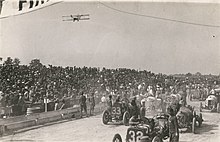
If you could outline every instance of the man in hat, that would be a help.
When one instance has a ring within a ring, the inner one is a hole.
[[[82,111],[83,113],[83,109],[87,117],[87,108],[86,101],[86,97],[82,91],[81,94],[81,95],[79,99],[79,103],[81,108],[81,118],[83,115]]]
[[[167,111],[169,115],[168,123],[169,129],[169,138],[170,138],[169,142],[179,142],[179,134],[178,123],[177,118],[174,111],[172,107],[168,107]]]
[[[94,93],[92,92],[89,98],[90,110],[90,116],[93,115],[94,111],[95,104],[95,100]]]
[[[112,95],[109,95],[109,99],[107,101],[107,109],[111,112],[112,107],[113,103],[112,99]]]
[[[131,116],[136,117],[134,118],[138,118],[138,116],[140,111],[136,103],[136,97],[133,97],[131,101],[131,109],[130,107],[131,111]]]

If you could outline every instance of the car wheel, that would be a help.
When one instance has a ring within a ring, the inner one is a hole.
[[[220,113],[220,103],[218,103],[217,106],[217,112]]]
[[[152,141],[153,142],[162,142],[162,139],[160,137],[156,136],[155,136]]]
[[[200,102],[200,112],[202,112],[202,102]]]
[[[196,134],[195,133],[195,129],[196,123],[196,118],[194,116],[192,124],[192,133]]]
[[[196,117],[196,111],[193,111],[193,116]],[[194,109],[193,108],[193,110],[194,110]]]
[[[200,128],[203,120],[202,113],[199,113],[199,126]]]
[[[113,141],[111,142],[122,142],[122,138],[121,138],[120,134],[115,134],[113,138]]]
[[[156,109],[155,106],[152,106],[152,111],[154,111]]]
[[[107,124],[109,121],[109,112],[106,110],[103,112],[102,119],[103,124]]]
[[[129,124],[129,120],[130,116],[128,112],[126,111],[123,115],[123,124],[126,126],[130,125]]]

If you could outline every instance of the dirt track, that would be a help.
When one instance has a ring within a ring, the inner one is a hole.
[[[103,125],[101,122],[101,115],[97,115],[92,117],[76,120],[49,126],[31,130],[26,132],[20,133],[14,135],[3,137],[0,140],[4,142],[9,141],[44,141],[71,142],[111,142],[113,137],[115,133],[120,133],[124,141],[125,137],[125,134],[127,127],[122,125]],[[220,114],[207,112],[203,112],[204,122],[201,127],[196,130],[197,134],[187,133],[180,133],[180,142],[220,142]],[[192,102],[192,104],[198,106],[198,102]]]

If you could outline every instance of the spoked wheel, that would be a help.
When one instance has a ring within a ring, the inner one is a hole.
[[[203,120],[202,113],[199,113],[199,122],[198,120],[199,124],[199,126],[200,128]]]
[[[152,111],[155,111],[156,108],[154,107],[156,106],[152,106]]]
[[[196,121],[196,120],[195,116],[193,119],[192,126],[192,133],[196,134],[195,133]]]
[[[200,112],[202,112],[202,102],[200,102]]]
[[[122,138],[121,138],[120,134],[115,134],[113,138],[113,141],[111,142],[122,142]]]
[[[107,124],[109,121],[109,115],[110,115],[108,111],[106,110],[103,112],[102,119],[103,124]]]
[[[126,126],[130,125],[129,124],[130,115],[127,110],[123,115],[123,124]]]
[[[155,136],[152,141],[153,142],[162,142],[162,139],[160,137],[156,136]]]
[[[196,117],[196,111],[193,111],[193,116]],[[193,108],[193,110],[194,110],[194,109]]]
[[[217,103],[217,112],[220,113],[220,103]]]

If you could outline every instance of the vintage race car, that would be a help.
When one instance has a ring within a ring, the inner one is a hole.
[[[127,130],[125,141],[128,142],[161,142],[166,139],[168,138],[168,133],[169,135],[168,128],[168,117],[161,115],[157,115],[157,116],[153,118],[155,122],[155,126],[152,127],[151,124],[141,123],[143,122],[138,123],[135,125],[130,126]],[[113,142],[122,142],[122,137],[119,135],[121,134],[115,134],[113,138]]]
[[[200,102],[200,111],[202,111],[202,109],[207,109],[212,111],[210,112],[216,112],[220,113],[220,90],[219,92],[215,92],[215,94],[209,95],[206,99],[204,104],[204,106],[202,102]]]
[[[178,103],[181,99],[181,95],[179,94],[172,94],[168,96],[167,96],[165,101],[167,101],[165,102],[169,105],[174,103]]]
[[[122,121],[124,125],[128,125],[130,117],[131,117],[129,111],[130,113],[129,107],[128,107],[124,104],[120,102],[121,103],[114,103],[112,107],[112,108],[105,110],[104,111],[102,116],[102,120],[103,124],[108,124],[110,122],[117,122]]]
[[[194,107],[189,106],[185,107],[186,106],[181,106],[179,110],[177,114],[176,114],[179,127],[180,130],[184,128],[187,128],[187,130],[191,130],[194,133],[196,133],[196,130],[195,130],[198,125],[200,127],[203,121],[202,115],[200,112],[199,115],[197,115],[193,108]]]
[[[165,101],[166,107],[166,111],[168,107],[172,106],[172,109],[174,105],[176,107],[177,103],[178,105],[181,99],[181,95],[179,94],[172,94],[168,96],[167,95]],[[175,109],[175,113],[177,113],[177,111],[175,107],[174,111]]]
[[[162,99],[160,98],[152,97],[154,96],[151,96],[141,99],[145,101],[145,105],[146,111],[150,112],[149,111],[161,110],[162,108]]]
[[[191,92],[191,100],[200,100],[201,98],[201,91],[198,89],[192,89]]]

